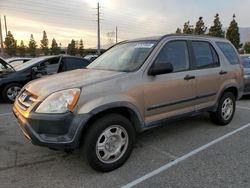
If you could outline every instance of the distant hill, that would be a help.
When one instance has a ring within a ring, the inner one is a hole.
[[[240,29],[241,43],[245,43],[246,41],[250,41],[250,27],[246,28],[240,28],[239,31]]]

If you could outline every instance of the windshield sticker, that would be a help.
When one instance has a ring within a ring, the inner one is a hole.
[[[151,48],[155,45],[151,43],[152,44],[148,43],[149,44],[143,43],[138,43],[140,44],[136,44],[135,48]]]

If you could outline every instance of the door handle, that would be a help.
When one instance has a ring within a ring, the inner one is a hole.
[[[218,73],[221,75],[223,75],[227,74],[227,71],[222,70]]]
[[[195,76],[191,75],[186,75],[184,78],[184,80],[188,80],[195,79]]]

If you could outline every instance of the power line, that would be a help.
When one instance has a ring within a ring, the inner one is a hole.
[[[7,26],[6,15],[4,15],[5,28],[6,36],[7,38],[7,33],[8,31]]]
[[[0,17],[0,38],[1,42],[0,40],[1,44],[1,56],[3,56],[4,51],[3,46],[3,42],[2,29],[1,18],[1,14]]]
[[[100,55],[101,54],[100,45],[100,12],[99,1],[97,4],[97,54]]]
[[[118,27],[116,25],[116,45],[118,42]]]

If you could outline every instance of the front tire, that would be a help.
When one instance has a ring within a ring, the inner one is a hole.
[[[210,117],[212,121],[213,122],[218,125],[222,125],[223,126],[228,124],[231,122],[235,112],[236,104],[236,100],[234,94],[230,92],[227,92],[223,94],[219,102],[218,107],[216,111],[217,112],[210,112]]]
[[[5,102],[14,103],[15,100],[21,90],[22,87],[23,86],[17,83],[13,83],[8,85],[3,89],[2,95],[3,99]]]
[[[129,157],[132,151],[135,138],[135,132],[134,128],[129,120],[123,116],[118,114],[110,114],[102,117],[93,123],[90,128],[86,134],[86,138],[85,139],[83,148],[88,162],[93,169],[104,172],[111,171],[119,167],[124,164]]]

